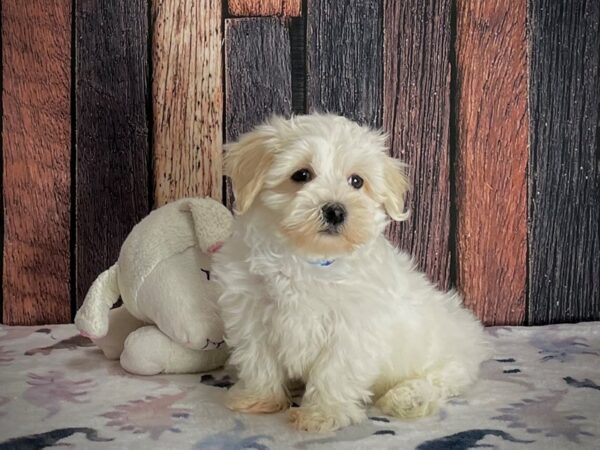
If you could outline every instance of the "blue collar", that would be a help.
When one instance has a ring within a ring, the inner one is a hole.
[[[331,265],[336,261],[333,259],[323,259],[325,260],[320,260],[310,261],[312,260],[306,261],[311,265],[321,267],[326,267]]]

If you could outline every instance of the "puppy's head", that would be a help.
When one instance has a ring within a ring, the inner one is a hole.
[[[275,222],[277,231],[297,252],[312,256],[338,256],[348,253],[369,242],[382,232],[389,216],[395,220],[404,220],[408,216],[404,211],[404,196],[409,186],[402,164],[388,156],[384,135],[339,116],[314,114],[288,119],[276,118],[244,135],[236,142],[227,146],[225,160],[225,173],[231,177],[238,216],[255,207],[265,207]]]

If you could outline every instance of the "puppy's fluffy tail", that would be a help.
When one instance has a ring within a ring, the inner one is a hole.
[[[120,296],[118,284],[118,264],[116,263],[99,275],[90,288],[81,307],[76,314],[74,322],[80,333],[93,339],[98,339],[105,336],[108,332],[109,318],[109,312],[112,306],[116,303]]]

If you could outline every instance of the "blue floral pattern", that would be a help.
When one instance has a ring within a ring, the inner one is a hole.
[[[72,325],[37,327],[0,327],[0,449],[44,448],[69,445],[75,448],[121,448],[125,449],[176,448],[203,450],[280,449],[409,449],[428,450],[486,448],[511,449],[599,449],[600,442],[600,322],[532,327],[499,327],[487,329],[495,348],[495,357],[483,364],[481,379],[465,396],[450,400],[435,416],[412,421],[402,421],[384,416],[376,408],[370,409],[368,421],[332,433],[314,434],[298,432],[289,427],[285,413],[270,415],[244,415],[230,412],[223,405],[223,394],[236,381],[233,372],[227,369],[204,374],[139,377],[124,372],[116,361],[108,361],[92,343],[79,336]],[[294,403],[300,404],[302,392],[294,389]]]

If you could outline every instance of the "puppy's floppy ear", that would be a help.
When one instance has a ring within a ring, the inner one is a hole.
[[[255,130],[242,135],[238,141],[225,147],[224,172],[231,178],[235,200],[235,209],[238,214],[242,214],[248,210],[263,186],[265,178],[273,160],[272,149],[273,132],[269,126],[261,126]]]
[[[384,169],[384,181],[383,204],[387,213],[393,220],[400,221],[406,220],[410,215],[408,211],[404,211],[404,199],[406,194],[410,188],[410,182],[405,172],[405,165],[398,160],[389,156],[385,156]]]

